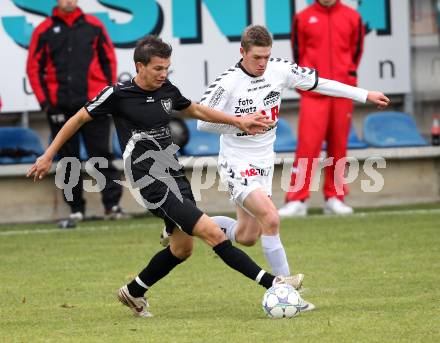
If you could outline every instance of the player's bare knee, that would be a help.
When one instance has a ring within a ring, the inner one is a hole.
[[[255,245],[257,242],[259,238],[259,236],[247,236],[240,240],[240,244],[242,244],[244,246],[250,247]]]
[[[227,238],[225,234],[220,228],[218,225],[214,224],[215,225],[210,225],[206,232],[206,241],[211,245],[209,242],[211,242],[213,247],[214,246],[226,240]]]
[[[263,221],[264,225],[263,226],[263,233],[266,234],[276,235],[279,231],[280,220],[277,212],[275,211],[268,211],[264,216]]]
[[[191,243],[179,244],[173,245],[172,243],[170,246],[171,251],[173,255],[180,259],[185,260],[191,256],[193,250],[193,246],[192,241]]]
[[[183,247],[185,248],[180,248],[174,252],[173,251],[173,255],[177,257],[182,260],[185,260],[189,258],[192,254],[192,248],[191,248]]]
[[[197,223],[193,230],[193,234],[198,237],[205,241],[206,243],[212,247],[226,240],[227,238],[224,232],[220,228],[212,219],[205,215],[203,215]]]

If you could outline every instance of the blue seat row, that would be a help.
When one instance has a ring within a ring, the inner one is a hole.
[[[424,146],[428,145],[427,141],[422,137],[417,128],[415,121],[410,115],[399,112],[378,112],[369,114],[364,120],[363,133],[363,141],[358,136],[353,125],[351,127],[348,139],[348,149],[363,149],[369,147],[389,148],[391,147]],[[200,156],[213,155],[217,155],[219,151],[219,134],[204,132],[197,130],[196,120],[188,120],[186,121],[190,134],[190,139],[188,143],[182,150],[182,155]],[[279,117],[277,131],[277,136],[274,145],[275,152],[292,152],[296,150],[297,140],[290,125],[286,120]],[[322,148],[325,149],[325,143]]]
[[[117,134],[114,132],[112,136],[112,147],[114,156],[117,160],[122,158],[122,154]],[[81,135],[79,136],[80,142],[80,160],[83,161],[87,161],[89,158],[86,148],[83,136]],[[52,138],[49,138],[49,144],[52,140]]]
[[[41,155],[44,151],[43,147],[37,134],[33,130],[25,128],[15,127],[0,127],[0,164],[23,164],[35,162],[36,158]]]
[[[363,140],[359,139],[352,125],[348,139],[348,149],[361,149],[369,146],[382,148],[416,146],[424,146],[428,145],[427,141],[420,135],[413,117],[407,114],[399,112],[379,112],[370,114],[364,119],[363,132]],[[12,164],[33,163],[44,151],[38,135],[32,129],[17,127],[0,127],[0,164]],[[192,119],[186,121],[190,134],[189,143],[179,152],[183,155],[200,156],[219,155],[219,134],[197,131],[197,121]],[[290,125],[286,120],[280,118],[278,122],[277,135],[274,146],[275,152],[292,152],[296,149],[297,141]],[[122,158],[122,153],[116,133],[112,137],[113,152],[116,158]],[[80,160],[87,160],[88,158],[83,139],[80,137]]]
[[[393,147],[424,146],[428,145],[427,141],[422,137],[418,130],[413,117],[407,114],[399,112],[378,112],[369,114],[364,120],[363,133],[364,140],[369,146],[382,148]]]
[[[27,164],[34,163],[37,157],[44,153],[44,149],[38,136],[32,129],[19,127],[0,127],[0,164]],[[115,158],[122,158],[122,154],[116,133],[114,133],[112,137],[112,142]],[[80,159],[85,162],[88,158],[83,138],[80,135]]]

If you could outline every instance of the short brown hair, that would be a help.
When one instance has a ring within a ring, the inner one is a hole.
[[[249,25],[244,31],[241,38],[241,46],[245,51],[249,51],[251,46],[268,47],[272,47],[272,38],[270,34],[267,29],[263,26],[259,25]]]
[[[135,63],[140,62],[146,66],[150,61],[152,56],[163,58],[167,58],[171,57],[172,49],[171,45],[165,42],[160,38],[155,35],[149,35],[138,41],[134,51],[134,55],[133,58]]]

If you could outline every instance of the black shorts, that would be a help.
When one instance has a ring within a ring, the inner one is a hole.
[[[157,181],[140,191],[143,198],[152,204],[157,204],[159,207],[149,210],[152,214],[163,219],[168,233],[171,234],[174,228],[178,227],[188,234],[192,236],[193,228],[197,222],[204,213],[197,207],[193,196],[190,184],[185,176],[175,178],[177,185],[183,201],[180,200],[177,195],[168,188],[163,182]]]

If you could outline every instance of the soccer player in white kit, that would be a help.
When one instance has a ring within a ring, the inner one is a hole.
[[[274,275],[291,275],[287,257],[279,235],[280,220],[276,208],[271,199],[275,152],[272,147],[276,136],[276,124],[263,134],[251,136],[229,125],[205,122],[198,120],[198,130],[221,133],[218,169],[222,182],[227,184],[231,198],[236,204],[237,220],[228,217],[218,216],[213,218],[231,240],[246,246],[253,246],[260,237],[263,251]],[[208,87],[200,103],[234,116],[248,114],[260,111],[276,122],[278,117],[283,89],[296,88],[307,91],[312,91],[331,96],[348,98],[364,103],[368,100],[382,108],[386,107],[390,101],[384,94],[346,85],[335,81],[319,78],[316,70],[299,66],[281,58],[271,58],[272,38],[264,26],[254,25],[246,28],[242,35],[240,52],[243,58],[236,64],[221,75]],[[302,283],[303,274],[293,275]]]

